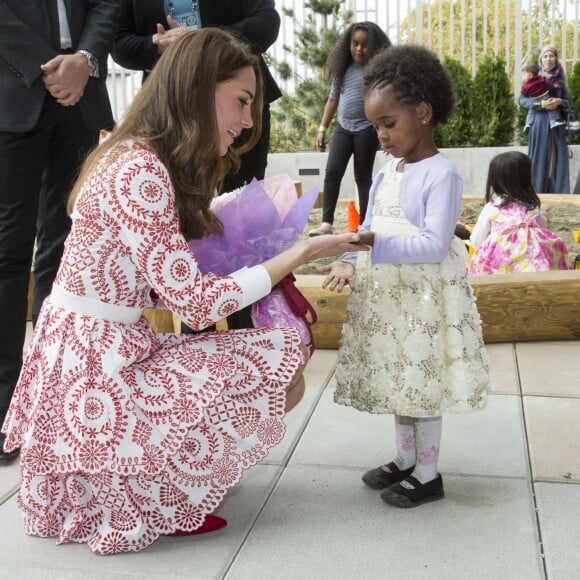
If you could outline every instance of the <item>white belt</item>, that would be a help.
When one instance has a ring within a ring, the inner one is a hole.
[[[99,319],[115,322],[130,324],[136,323],[141,317],[144,310],[140,308],[121,306],[102,302],[93,298],[81,297],[73,294],[54,284],[50,296],[51,303],[83,315],[87,315]]]

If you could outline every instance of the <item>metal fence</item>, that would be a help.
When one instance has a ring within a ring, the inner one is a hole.
[[[535,55],[546,44],[556,45],[560,52],[560,60],[569,74],[579,58],[578,31],[580,0],[345,0],[345,7],[353,12],[355,21],[374,21],[384,29],[393,43],[416,43],[429,47],[442,58],[448,56],[455,58],[475,74],[478,63],[484,55],[500,56],[505,59],[507,72],[513,80],[514,100],[519,95],[522,65]],[[305,21],[306,10],[303,0],[278,0],[276,4],[281,13],[283,8],[294,9],[296,20],[282,15],[282,25],[278,40],[269,52],[275,61],[288,60],[293,70],[303,77],[310,73],[292,52],[284,51],[284,46],[293,47],[295,30]],[[126,70],[111,62],[108,85],[116,119],[120,119],[140,85],[141,74]],[[292,81],[280,82],[285,91],[292,92]]]

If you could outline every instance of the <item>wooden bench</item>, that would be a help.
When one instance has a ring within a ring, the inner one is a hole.
[[[477,305],[482,321],[484,339],[486,343],[544,340],[580,339],[580,270],[563,271],[522,274],[480,276],[470,278],[477,300]],[[297,285],[313,305],[318,315],[318,323],[312,327],[317,348],[339,348],[342,327],[346,314],[346,302],[351,290],[345,289],[341,294],[321,289],[323,277],[319,275],[297,276]]]

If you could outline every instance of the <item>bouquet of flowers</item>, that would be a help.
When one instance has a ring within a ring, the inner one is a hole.
[[[261,263],[290,247],[301,235],[318,195],[318,188],[314,187],[299,198],[292,180],[288,175],[284,174],[261,181],[254,180],[245,187],[215,198],[212,208],[224,226],[224,236],[213,235],[197,240],[191,240],[188,244],[197,259],[201,272],[211,272],[219,276],[227,275],[244,267],[250,267]],[[279,286],[273,288],[272,293],[254,304],[251,312],[256,326],[292,326],[297,328],[303,341],[312,348],[312,337],[309,325],[317,321],[313,308],[293,284],[293,276],[289,275]]]

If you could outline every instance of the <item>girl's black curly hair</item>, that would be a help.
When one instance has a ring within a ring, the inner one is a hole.
[[[388,37],[378,25],[372,22],[359,22],[350,25],[341,35],[328,57],[326,63],[326,72],[328,80],[335,83],[337,90],[340,90],[343,78],[347,68],[353,63],[350,47],[351,40],[353,36],[358,30],[362,30],[368,33],[368,45],[367,60],[384,48],[390,47],[391,43]]]
[[[449,120],[454,110],[455,104],[455,95],[452,78],[435,53],[421,46],[413,45],[399,45],[385,49],[372,58],[365,69],[363,85],[363,92],[365,96],[375,90],[382,91],[388,88],[393,98],[402,103],[414,105],[424,101],[430,104],[432,108],[432,125],[436,126]]]

